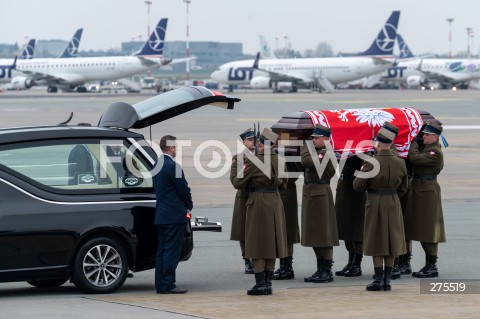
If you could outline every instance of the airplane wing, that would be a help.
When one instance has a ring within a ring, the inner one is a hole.
[[[258,52],[255,59],[254,63],[252,67],[254,69],[262,72],[267,73],[270,79],[275,82],[290,82],[302,85],[307,85],[312,83],[318,85],[322,87],[324,91],[329,92],[333,92],[334,88],[333,84],[327,79],[325,75],[320,73],[318,74],[314,73],[310,76],[295,76],[267,70],[259,68],[260,51]]]
[[[198,58],[194,56],[191,57],[185,58],[172,59],[168,59],[171,61],[167,64],[173,64],[184,63],[188,61],[195,60]],[[163,62],[162,64],[164,65]]]

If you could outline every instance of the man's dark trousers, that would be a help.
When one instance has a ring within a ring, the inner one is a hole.
[[[184,235],[186,224],[184,223],[178,223],[174,224],[163,224],[157,225],[158,231],[158,246],[156,260],[155,283],[157,293],[158,292],[164,292],[176,288],[175,281],[176,283],[175,274],[176,268],[179,262],[182,249]]]

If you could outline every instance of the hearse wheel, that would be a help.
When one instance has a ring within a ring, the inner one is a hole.
[[[87,293],[96,293],[96,294],[113,292],[122,286],[128,274],[128,259],[126,251],[121,245],[109,237],[92,238],[82,245],[75,258],[73,268],[73,281],[78,288]]]

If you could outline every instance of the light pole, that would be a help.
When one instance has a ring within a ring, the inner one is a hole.
[[[186,77],[187,85],[190,85],[190,74],[189,47],[189,6],[191,2],[191,0],[184,0],[182,1],[186,3],[186,50],[186,59],[187,57],[186,66]]]
[[[144,2],[147,6],[147,39],[149,38],[150,34],[150,6],[152,5],[152,1],[150,0],[144,0]]]
[[[466,28],[467,34],[467,57],[469,60],[470,56],[470,38],[473,38],[473,28],[469,27]]]
[[[149,36],[150,38],[150,7],[152,4],[152,0],[145,0],[144,2],[147,6],[147,40]]]
[[[452,22],[455,20],[452,18],[447,18],[447,22],[449,23],[449,58],[453,57],[452,56],[451,51],[451,39],[452,41],[451,32],[451,28]]]

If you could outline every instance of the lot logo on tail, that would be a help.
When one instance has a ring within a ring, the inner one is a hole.
[[[81,36],[82,32],[83,29],[80,29],[74,36],[70,42],[67,49],[69,54],[74,57],[77,56],[78,50],[80,43]]]
[[[149,45],[152,50],[161,53],[164,47],[164,41],[165,37],[167,20],[165,20],[165,22],[158,25],[152,34],[149,40]]]
[[[392,51],[395,43],[396,33],[397,32],[395,26],[394,26],[390,24],[386,24],[382,29],[379,34],[376,40],[377,47],[381,50],[387,52]]]
[[[142,48],[139,52],[133,55],[140,56],[157,56],[162,55],[163,51],[167,25],[168,19],[163,17],[159,22]]]
[[[24,58],[27,59],[32,59],[34,54],[35,40],[34,39],[32,44],[32,41],[30,41],[25,49],[25,54],[26,54]]]

